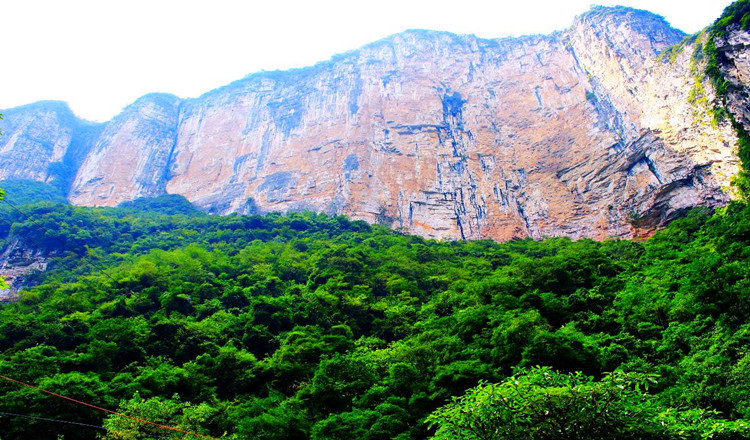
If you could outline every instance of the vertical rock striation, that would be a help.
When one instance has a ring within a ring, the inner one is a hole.
[[[141,98],[131,105],[106,125],[76,174],[69,196],[70,201],[75,204],[86,205],[114,205],[141,197],[152,197],[165,193],[166,173],[172,148],[175,142],[175,129],[177,122],[179,99],[175,96],[159,94],[151,94]]]
[[[406,31],[309,68],[255,74],[194,99],[182,100],[166,95],[148,95],[124,110],[93,138],[68,194],[73,204],[112,205],[139,197],[170,193],[182,194],[202,209],[218,214],[310,209],[379,223],[429,237],[458,239],[560,236],[604,238],[610,236],[629,237],[650,231],[695,205],[719,206],[731,200],[730,181],[738,169],[737,140],[729,122],[713,123],[707,112],[709,99],[696,99],[696,86],[706,95],[713,93],[701,74],[694,52],[701,39],[687,40],[660,17],[634,9],[597,7],[578,17],[570,29],[550,35],[490,40],[430,31]],[[32,138],[21,129],[5,125],[4,153],[24,155]],[[71,143],[68,125],[29,115],[49,138],[63,146]],[[43,163],[18,168],[14,175],[43,180]],[[45,160],[52,163],[66,148],[50,147]],[[658,55],[683,40],[681,50],[666,58]],[[738,70],[737,79],[744,91],[750,77]],[[728,43],[728,53],[739,50],[736,43]]]
[[[78,168],[90,149],[92,142],[98,135],[101,129],[101,125],[80,120],[75,116],[66,103],[54,101],[44,101],[3,111],[2,129],[4,134],[0,138],[0,180],[19,179],[29,179],[53,184],[67,191]]]
[[[741,29],[739,25],[735,24],[730,26],[727,33],[714,41],[719,57],[719,66],[722,71],[722,76],[729,84],[728,88],[727,104],[731,113],[747,132],[750,132],[750,91],[747,86],[750,82],[750,33]]]

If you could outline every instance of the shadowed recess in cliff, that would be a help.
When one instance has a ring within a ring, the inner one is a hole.
[[[685,41],[682,51],[670,51],[670,63],[657,56],[682,40],[684,34],[670,27],[661,17],[636,9],[597,7],[578,17],[569,29],[547,36],[493,39],[431,31],[406,31],[310,67],[282,72],[261,72],[187,101],[163,96],[140,100],[97,133],[75,174],[70,200],[81,205],[113,205],[145,195],[179,194],[211,213],[287,211],[303,209],[344,214],[374,223],[393,218],[392,224],[426,237],[506,240],[526,236],[629,237],[642,235],[643,222],[634,225],[633,216],[654,219],[651,229],[693,205],[721,206],[732,199],[731,180],[738,170],[737,137],[729,121],[713,122],[701,101],[689,98],[697,80],[691,56],[700,39]],[[0,155],[27,156],[34,138],[29,130],[8,127]],[[62,158],[70,143],[66,124],[48,125],[55,135],[52,149]],[[47,175],[16,167],[19,176],[43,181]],[[702,85],[709,99],[715,91],[708,82]],[[24,111],[31,122],[42,118]]]

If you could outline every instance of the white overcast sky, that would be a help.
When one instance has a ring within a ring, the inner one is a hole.
[[[307,0],[244,0],[16,0],[3,3],[0,12],[2,19],[0,43],[0,109],[50,99],[67,101],[78,116],[91,120],[106,121],[141,95],[152,92],[167,92],[183,97],[194,97],[256,71],[303,67],[406,29],[418,28],[440,30],[489,38],[548,32],[568,28],[575,16],[589,9],[592,3],[607,5],[620,4],[648,10],[664,16],[675,27],[689,33],[697,32],[715,20],[732,0],[413,0]]]

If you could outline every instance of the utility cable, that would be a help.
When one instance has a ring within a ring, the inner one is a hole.
[[[107,429],[101,426],[70,421],[64,420],[41,417],[19,414],[3,412],[0,412],[0,416],[16,417],[50,422],[69,424],[74,425],[88,427],[103,430]]]
[[[208,436],[161,424],[107,409],[65,396],[55,393],[15,379],[0,375],[0,378],[50,395],[117,416],[134,420],[143,423],[152,425],[162,429],[170,430],[197,437],[213,440],[220,440],[217,438]],[[27,214],[22,211],[16,206],[5,199],[1,200],[7,204],[14,210],[29,221],[43,230],[52,238],[60,244],[62,248],[78,254],[82,258],[84,262],[99,270],[101,274],[116,284],[118,282],[112,277],[106,273],[106,269],[96,262],[92,260],[87,261],[84,257],[77,252],[69,248],[67,244],[60,239],[47,228]],[[62,423],[68,423],[102,429],[107,429],[102,427],[93,425],[89,425],[76,422],[71,422],[24,415],[0,412],[0,415],[23,417],[49,421],[54,421]],[[31,240],[38,243],[37,240]],[[130,293],[134,294],[131,289]]]
[[[57,419],[47,418],[27,415],[23,414],[19,414],[4,412],[0,412],[0,416],[14,417],[23,418],[42,421],[58,423],[69,424],[97,429],[102,430],[107,430],[107,428],[97,425],[88,424]],[[166,438],[168,437],[162,436],[155,436],[155,438]]]
[[[85,406],[114,415],[134,420],[143,423],[152,425],[164,429],[178,432],[202,438],[213,440],[220,440],[220,439],[213,437],[196,433],[178,428],[172,427],[132,416],[104,408],[49,391],[24,382],[1,375],[0,374],[0,379],[2,379],[51,395],[55,397],[67,400],[77,404]]]

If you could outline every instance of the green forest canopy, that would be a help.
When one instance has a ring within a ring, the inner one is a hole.
[[[229,439],[618,439],[750,439],[750,209],[738,201],[714,214],[698,208],[645,242],[580,240],[437,242],[346,219],[313,214],[214,217],[203,215],[177,196],[138,200],[116,209],[75,208],[65,204],[63,196],[40,184],[18,181],[4,183],[29,219],[13,210],[0,209],[0,250],[19,243],[51,260],[47,271],[33,275],[17,303],[0,305],[0,373],[45,389],[133,416],[202,434]],[[4,439],[39,438],[94,439],[186,438],[181,434],[98,412],[7,382],[0,382],[0,436]],[[733,3],[710,31],[720,37],[732,24],[748,30],[750,0]],[[709,42],[706,46],[707,72],[719,93],[721,107],[730,86],[721,75],[721,56]],[[743,169],[735,184],[746,194],[750,136],[735,120]],[[81,423],[89,426],[56,423],[42,418]]]
[[[38,285],[22,292],[17,303],[0,306],[0,373],[83,401],[217,437],[287,439],[422,439],[460,428],[461,419],[450,416],[454,396],[484,396],[487,385],[534,374],[536,364],[549,367],[557,380],[580,380],[578,400],[609,391],[607,371],[655,379],[648,390],[630,380],[621,408],[640,407],[644,426],[667,426],[652,438],[747,438],[744,420],[750,418],[750,343],[749,259],[750,207],[738,201],[714,214],[697,209],[645,242],[578,240],[442,242],[404,235],[359,221],[310,213],[282,215],[217,217],[122,208],[82,208],[50,203],[23,205],[32,220],[6,212],[9,234],[51,258],[48,271],[31,277]],[[158,438],[150,429],[5,382],[0,384],[0,412],[67,420],[107,427],[106,438]],[[3,439],[63,436],[67,439],[96,438],[97,430],[2,415]],[[531,386],[525,402],[538,403],[554,386]],[[557,392],[562,402],[570,392]]]

